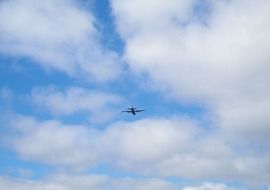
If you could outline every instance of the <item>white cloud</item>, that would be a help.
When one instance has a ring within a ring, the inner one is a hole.
[[[209,1],[212,5],[213,11],[206,25],[192,20],[191,10],[195,1],[151,1],[112,0],[112,4],[119,31],[126,43],[125,59],[135,71],[147,71],[157,87],[181,101],[196,101],[210,108],[215,118],[216,125],[214,129],[199,128],[197,123],[185,118],[155,118],[136,121],[115,123],[102,130],[94,129],[87,126],[68,125],[54,120],[48,121],[39,121],[31,117],[15,116],[10,118],[8,127],[14,132],[4,138],[9,144],[22,158],[61,167],[84,169],[100,164],[104,164],[118,170],[126,170],[149,176],[176,176],[182,178],[195,179],[235,181],[258,184],[269,184],[270,179],[269,170],[270,163],[269,140],[269,118],[267,114],[270,110],[269,87],[270,77],[268,63],[270,59],[268,51],[270,47],[269,32],[269,0],[251,1]],[[102,82],[116,77],[121,70],[115,63],[119,57],[113,53],[103,49],[98,40],[98,34],[93,25],[95,19],[76,5],[75,1],[55,2],[51,0],[42,2],[21,0],[0,2],[0,52],[31,57],[40,62],[44,67],[54,68],[67,72],[70,76],[89,77]],[[55,114],[66,115],[81,112],[93,112],[93,110],[104,110],[106,106],[120,101],[117,96],[74,87],[63,90],[53,88],[34,90],[32,94],[33,100]],[[171,189],[171,184],[158,180],[134,182],[130,179],[114,182],[105,177],[83,177],[57,176],[46,181],[15,181],[0,177],[0,185],[6,189],[98,189],[109,189],[108,184],[113,184],[119,189]],[[225,185],[208,183],[201,186],[184,187],[184,190],[207,189],[220,190],[231,189]],[[9,98],[9,92],[1,89],[1,96]]]
[[[269,119],[268,115],[270,107],[270,91],[268,87],[270,83],[269,66],[270,32],[269,17],[270,19],[269,1],[263,0],[249,2],[241,0],[233,1],[204,1],[211,4],[212,10],[206,24],[193,19],[193,15],[189,13],[193,3],[187,6],[187,1],[176,1],[183,4],[182,11],[173,11],[174,7],[163,16],[163,10],[170,6],[172,1],[166,3],[164,0],[164,6],[157,8],[149,2],[143,4],[144,8],[142,9],[140,2],[126,1],[122,5],[120,0],[112,0],[114,13],[116,17],[119,30],[126,43],[124,58],[135,71],[148,73],[157,89],[175,98],[181,102],[196,102],[210,109],[215,125],[213,135],[205,136],[204,140],[209,141],[207,145],[213,146],[212,150],[197,142],[198,148],[193,149],[189,154],[178,154],[173,157],[162,160],[154,169],[166,175],[176,175],[190,177],[208,178],[237,179],[241,178],[251,182],[255,175],[269,180],[269,176],[263,168],[269,168],[265,161],[269,156]],[[145,20],[141,19],[141,10],[150,10]],[[267,180],[256,179],[257,183],[267,183]],[[258,167],[252,164],[256,162],[263,164]],[[238,161],[245,166],[239,167]],[[217,153],[221,150],[221,156]]]
[[[52,165],[58,167],[63,167],[69,170],[86,170],[95,166],[104,165],[113,170],[126,171],[151,177],[177,177],[186,179],[209,180],[215,179],[229,181],[239,180],[248,184],[269,184],[269,162],[270,154],[261,152],[254,152],[249,149],[236,147],[223,141],[214,131],[210,131],[206,132],[199,128],[197,124],[185,118],[179,119],[174,118],[162,119],[147,119],[131,122],[121,122],[111,125],[104,129],[97,129],[85,126],[68,125],[55,121],[39,121],[29,117],[16,116],[10,117],[9,124],[3,123],[12,131],[1,138],[5,140],[7,146],[11,148],[24,159]]]
[[[124,167],[136,168],[140,163],[146,164],[160,160],[170,157],[180,152],[184,152],[188,151],[190,141],[195,138],[199,130],[195,126],[195,124],[187,120],[169,119],[146,119],[128,123],[117,123],[109,127],[101,136],[99,144],[105,148],[105,157],[107,153],[109,160],[115,164],[124,164]]]
[[[153,0],[149,0],[145,1],[141,0],[134,1],[116,0],[112,0],[112,6],[115,11],[114,13],[117,19],[117,22],[120,22],[118,26],[120,34],[125,37],[129,38],[130,37],[136,37],[136,34],[145,31],[150,32],[154,29],[160,29],[165,27],[170,26],[171,22],[180,22],[184,20],[188,16],[185,14],[190,14],[191,10],[191,5],[196,1],[192,0],[191,1],[179,0],[161,0],[157,1]]]
[[[38,181],[27,180],[8,178],[4,177],[0,177],[0,188],[3,189],[14,189],[27,190],[31,189],[38,190],[65,190],[78,189],[82,190],[87,188],[100,190],[105,188],[107,180],[104,177],[100,176],[77,176],[79,177],[73,176],[64,176],[58,175],[60,176],[55,176],[51,179],[47,179]]]
[[[207,183],[206,183],[205,184],[200,186],[186,187],[182,189],[185,190],[237,190],[234,188],[230,188],[228,187],[224,184]]]
[[[31,100],[32,101],[42,109],[48,110],[52,113],[58,115],[71,115],[75,113],[79,113],[81,112],[87,113],[91,115],[91,122],[98,122],[105,121],[113,117],[118,111],[114,110],[114,107],[118,104],[123,101],[121,97],[117,95],[109,93],[98,91],[89,90],[84,88],[78,87],[70,87],[66,89],[62,90],[52,86],[46,88],[36,88],[32,91]]]
[[[156,120],[143,120],[131,123],[117,123],[103,130],[100,130],[84,126],[72,125],[67,125],[53,120],[45,121],[39,121],[31,117],[17,116],[11,116],[7,123],[2,124],[11,130],[10,134],[4,137],[7,146],[9,146],[25,159],[30,160],[34,160],[60,166],[70,166],[76,168],[87,168],[99,161],[99,163],[105,162],[123,167],[123,163],[129,163],[130,165],[138,163],[146,163],[154,161],[162,160],[179,152],[186,151],[190,141],[196,133],[195,125],[187,121],[169,120],[164,119]]]
[[[169,182],[163,180],[157,179],[142,179],[120,178],[112,178],[107,176],[99,175],[75,175],[59,174],[55,174],[57,175],[50,176],[45,179],[39,180],[33,181],[35,180],[28,180],[16,179],[4,177],[0,177],[0,189],[14,189],[27,190],[31,189],[38,190],[71,190],[75,189],[84,190],[88,189],[99,190],[113,189],[124,190],[135,190],[139,189],[144,190],[176,190],[175,186]]]
[[[269,131],[267,113],[270,107],[269,100],[270,91],[268,87],[270,81],[268,69],[270,41],[268,33],[270,32],[269,21],[270,14],[268,9],[270,1],[262,0],[254,2],[238,1],[229,1],[211,2],[213,9],[212,13],[207,21],[207,25],[194,21],[187,13],[191,6],[183,6],[187,9],[177,12],[172,11],[166,12],[166,16],[162,16],[162,6],[160,15],[156,12],[148,15],[150,22],[145,24],[143,19],[139,19],[141,14],[140,2],[126,1],[122,4],[115,0],[113,6],[120,32],[124,28],[122,36],[126,42],[126,52],[124,57],[134,70],[148,72],[156,87],[172,95],[181,101],[195,101],[206,104],[213,109],[213,113],[220,118],[219,126],[231,133],[237,132],[236,136],[241,136],[245,139],[250,133],[245,131],[252,131],[261,139],[266,141],[265,133]],[[174,15],[179,13],[179,15],[185,14],[188,18],[184,26],[173,21]],[[155,10],[155,5],[144,3],[144,10]],[[153,27],[151,23],[157,23],[163,27]],[[170,5],[171,1],[166,4],[165,8]],[[252,116],[252,124],[248,119]],[[183,4],[187,1],[177,1]],[[130,6],[134,4],[139,6]],[[163,18],[158,20],[159,16]]]
[[[103,48],[98,39],[99,37],[98,33],[94,26],[95,19],[91,14],[81,8],[73,0],[61,1],[56,2],[51,0],[39,2],[32,0],[17,0],[13,1],[8,0],[0,2],[0,52],[13,55],[26,56],[34,59],[46,68],[53,68],[65,72],[74,77],[83,77],[87,79],[94,79],[98,81],[106,81],[115,78],[120,72],[120,67],[118,63],[118,56],[114,53]]]
[[[82,174],[65,174],[61,173],[48,176],[45,178],[37,180],[29,180],[17,178],[11,178],[0,176],[0,189],[14,189],[27,190],[31,189],[38,190],[71,190],[75,189],[84,190],[88,189],[101,190],[111,189],[114,190],[152,190],[174,190],[178,189],[187,190],[240,190],[240,188],[231,187],[224,184],[218,183],[205,183],[199,186],[186,186],[182,188],[179,185],[165,180],[153,178],[142,179],[124,178],[115,178],[108,176],[104,175]]]
[[[54,165],[63,166],[70,166],[74,168],[82,169],[94,164],[97,156],[94,151],[90,151],[93,149],[94,135],[91,130],[84,127],[75,125],[71,126],[65,125],[59,122],[51,120],[51,121],[40,122],[30,117],[19,116],[13,116],[9,121],[8,126],[11,132],[4,137],[6,145],[11,147],[13,149],[23,158],[28,160],[37,161]]]

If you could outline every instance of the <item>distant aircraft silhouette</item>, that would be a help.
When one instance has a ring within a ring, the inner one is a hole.
[[[127,108],[127,110],[121,112],[125,112],[130,113],[134,115],[136,115],[137,111],[138,112],[146,111],[145,110],[134,108],[136,107],[129,107],[131,108]]]

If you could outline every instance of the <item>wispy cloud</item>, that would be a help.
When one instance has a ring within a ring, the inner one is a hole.
[[[123,98],[118,95],[107,92],[95,91],[80,87],[70,87],[66,89],[60,89],[54,86],[51,86],[46,88],[37,88],[33,89],[31,96],[31,101],[36,105],[43,111],[49,111],[51,114],[60,116],[62,115],[66,116],[71,115],[78,113],[83,113],[89,115],[90,121],[94,122],[104,122],[114,117],[120,110],[115,110],[122,101],[123,103]]]
[[[184,190],[238,190],[235,188],[226,186],[225,184],[211,183],[206,183],[200,186],[186,187],[182,189]]]
[[[129,163],[129,168],[134,164],[136,170],[136,163],[146,163],[150,161],[156,161],[165,159],[172,156],[178,152],[187,151],[191,137],[196,129],[187,121],[172,121],[164,119],[156,120],[146,120],[130,123],[123,122],[114,124],[103,130],[99,130],[91,127],[75,125],[67,125],[54,120],[43,121],[39,121],[31,117],[13,115],[9,117],[8,121],[2,124],[11,130],[9,134],[4,138],[7,146],[9,146],[25,159],[30,160],[34,160],[55,165],[55,164],[77,168],[89,167],[99,159],[99,163],[105,162],[122,167],[126,165],[123,163]]]
[[[15,63],[23,65],[38,64],[43,68],[39,70],[42,78],[31,84],[22,84],[16,72],[11,69],[7,75],[0,75],[0,112],[0,153],[15,153],[14,164],[1,158],[25,179],[6,177],[0,172],[0,189],[50,189],[60,190],[81,189],[176,190],[212,190],[265,189],[270,186],[269,118],[270,104],[269,50],[270,16],[268,0],[249,1],[167,0],[136,0],[110,0],[112,15],[102,16],[105,11],[95,6],[102,19],[95,18],[92,10],[82,6],[91,2],[106,4],[106,15],[109,14],[109,1],[90,1],[84,2],[72,0],[60,1],[6,0],[0,2],[0,56],[9,57],[3,59],[6,65],[15,57],[28,57]],[[120,118],[121,105],[130,98],[141,104],[147,103],[150,107],[144,115]],[[115,46],[125,46],[111,50],[103,40],[109,35],[107,29],[101,32],[97,29],[100,20],[111,25],[107,28],[118,26],[111,31],[117,31],[123,41]],[[31,164],[36,162],[44,167],[52,167],[54,171],[41,177],[36,174],[40,168],[33,169],[28,164],[17,167],[17,163],[26,162]],[[132,82],[139,80],[135,72],[148,76],[140,80],[145,89],[151,85],[150,89],[156,91],[150,95]],[[162,102],[159,106],[161,112],[150,110],[163,98],[172,98],[174,106]],[[62,72],[68,81],[51,81],[58,79],[59,72],[52,72],[48,75],[43,75],[48,69]],[[127,63],[127,78],[120,77],[123,71],[120,61]],[[193,112],[193,108],[188,108],[189,102],[208,111]],[[29,67],[27,75],[37,70]],[[201,120],[205,115],[207,122]],[[149,101],[155,95],[160,96]],[[92,175],[96,171],[101,175]],[[5,66],[0,68],[5,73]],[[53,84],[59,86],[47,86]]]
[[[254,2],[238,1],[207,1],[211,6],[211,13],[207,20],[207,24],[193,18],[194,14],[188,14],[194,7],[196,1],[190,1],[188,5],[186,1],[159,1],[166,5],[157,7],[151,4],[138,2],[137,6],[131,6],[134,2],[129,1],[113,0],[113,9],[116,16],[119,31],[126,43],[125,59],[134,70],[148,73],[157,89],[173,96],[180,102],[196,102],[208,108],[211,112],[212,117],[215,122],[216,134],[224,142],[229,142],[236,147],[235,151],[240,150],[246,153],[239,154],[241,162],[236,164],[240,172],[238,176],[246,177],[246,172],[252,175],[256,173],[263,178],[268,175],[256,166],[253,171],[248,172],[253,162],[264,163],[260,157],[269,156],[269,118],[267,114],[270,108],[269,97],[270,92],[268,86],[270,81],[268,69],[270,43],[268,33],[270,32],[269,21],[270,13],[268,9],[270,1],[264,0]],[[165,164],[163,170],[170,168],[175,168],[186,160],[189,164],[189,168],[197,164],[201,166],[196,172],[205,171],[210,174],[209,168],[213,166],[226,173],[223,168],[234,166],[233,160],[230,156],[223,161],[223,158],[204,160],[204,156],[195,156],[191,154],[189,158],[181,155],[172,159],[176,163],[170,162],[171,167]],[[219,176],[218,171],[211,173],[212,177]],[[141,18],[145,10],[149,10],[150,14],[145,15]],[[251,159],[244,159],[245,154],[250,155]],[[183,172],[183,166],[177,169]],[[238,166],[244,163],[245,167]]]
[[[30,189],[41,190],[60,190],[83,189],[89,189],[102,190],[106,189],[133,190],[141,189],[144,190],[177,190],[175,189],[184,190],[242,190],[242,189],[220,183],[205,183],[201,185],[195,186],[186,186],[182,187],[182,185],[174,184],[169,181],[164,180],[156,178],[140,179],[133,179],[128,177],[120,178],[121,177],[115,178],[104,175],[85,175],[79,174],[75,175],[73,174],[69,175],[61,173],[55,174],[43,179],[37,180],[29,180],[21,179],[19,180],[15,178],[0,177],[0,187],[7,189],[15,189],[26,190]]]
[[[0,5],[0,51],[7,54],[30,57],[46,68],[51,68],[63,71],[72,77],[76,77],[88,79],[93,79],[97,81],[105,81],[115,79],[121,71],[120,65],[118,63],[118,55],[114,52],[104,49],[99,41],[99,36],[94,26],[95,20],[92,14],[82,8],[74,1],[70,0],[63,2],[56,2],[51,0],[39,2],[33,0],[29,1],[23,0],[17,0],[15,1],[2,1]]]
[[[145,119],[133,122],[118,122],[111,125],[104,129],[97,129],[93,127],[78,125],[69,125],[53,120],[43,121],[39,121],[31,117],[19,116],[12,116],[7,123],[2,124],[11,130],[2,138],[6,140],[6,146],[11,148],[24,159],[52,165],[58,167],[65,167],[68,171],[79,170],[85,171],[90,168],[105,164],[110,168],[114,168],[121,171],[130,172],[145,176],[168,177],[176,176],[188,179],[198,179],[209,180],[213,179],[228,180],[232,181],[237,180],[255,184],[268,183],[269,179],[268,168],[269,170],[269,154],[255,154],[249,149],[242,148],[241,152],[234,146],[227,143],[217,133],[207,134],[208,132],[200,129],[198,125],[191,120],[176,118]]]
[[[96,160],[96,156],[94,151],[90,151],[93,146],[94,138],[93,134],[89,128],[89,130],[82,126],[76,125],[71,126],[63,124],[57,121],[53,120],[42,122],[38,121],[31,117],[17,116],[13,116],[6,125],[10,130],[10,135],[3,137],[5,144],[9,146],[15,150],[22,158],[28,160],[37,161],[54,165],[68,166],[80,169],[80,168],[92,165]]]
[[[43,190],[47,189],[52,190],[60,190],[83,189],[91,189],[100,190],[109,189],[130,190],[134,190],[138,189],[147,190],[174,190],[177,188],[173,184],[164,180],[156,179],[142,179],[120,178],[113,178],[108,176],[102,175],[76,175],[56,174],[45,179],[36,181],[32,180],[18,180],[4,177],[0,177],[0,187],[7,189],[12,189],[29,190],[27,189]]]

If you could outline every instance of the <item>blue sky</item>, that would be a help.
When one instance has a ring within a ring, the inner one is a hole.
[[[0,3],[0,189],[68,190],[72,189],[178,190],[243,190],[252,189],[269,190],[270,186],[269,115],[270,108],[269,87],[269,20],[270,16],[268,0],[251,1],[169,0],[65,0],[61,1],[7,0]],[[147,110],[135,116],[120,112],[130,106],[136,106]]]

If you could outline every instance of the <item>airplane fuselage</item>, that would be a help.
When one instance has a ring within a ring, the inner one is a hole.
[[[133,108],[131,108],[131,113],[134,115],[136,115],[135,109]]]

